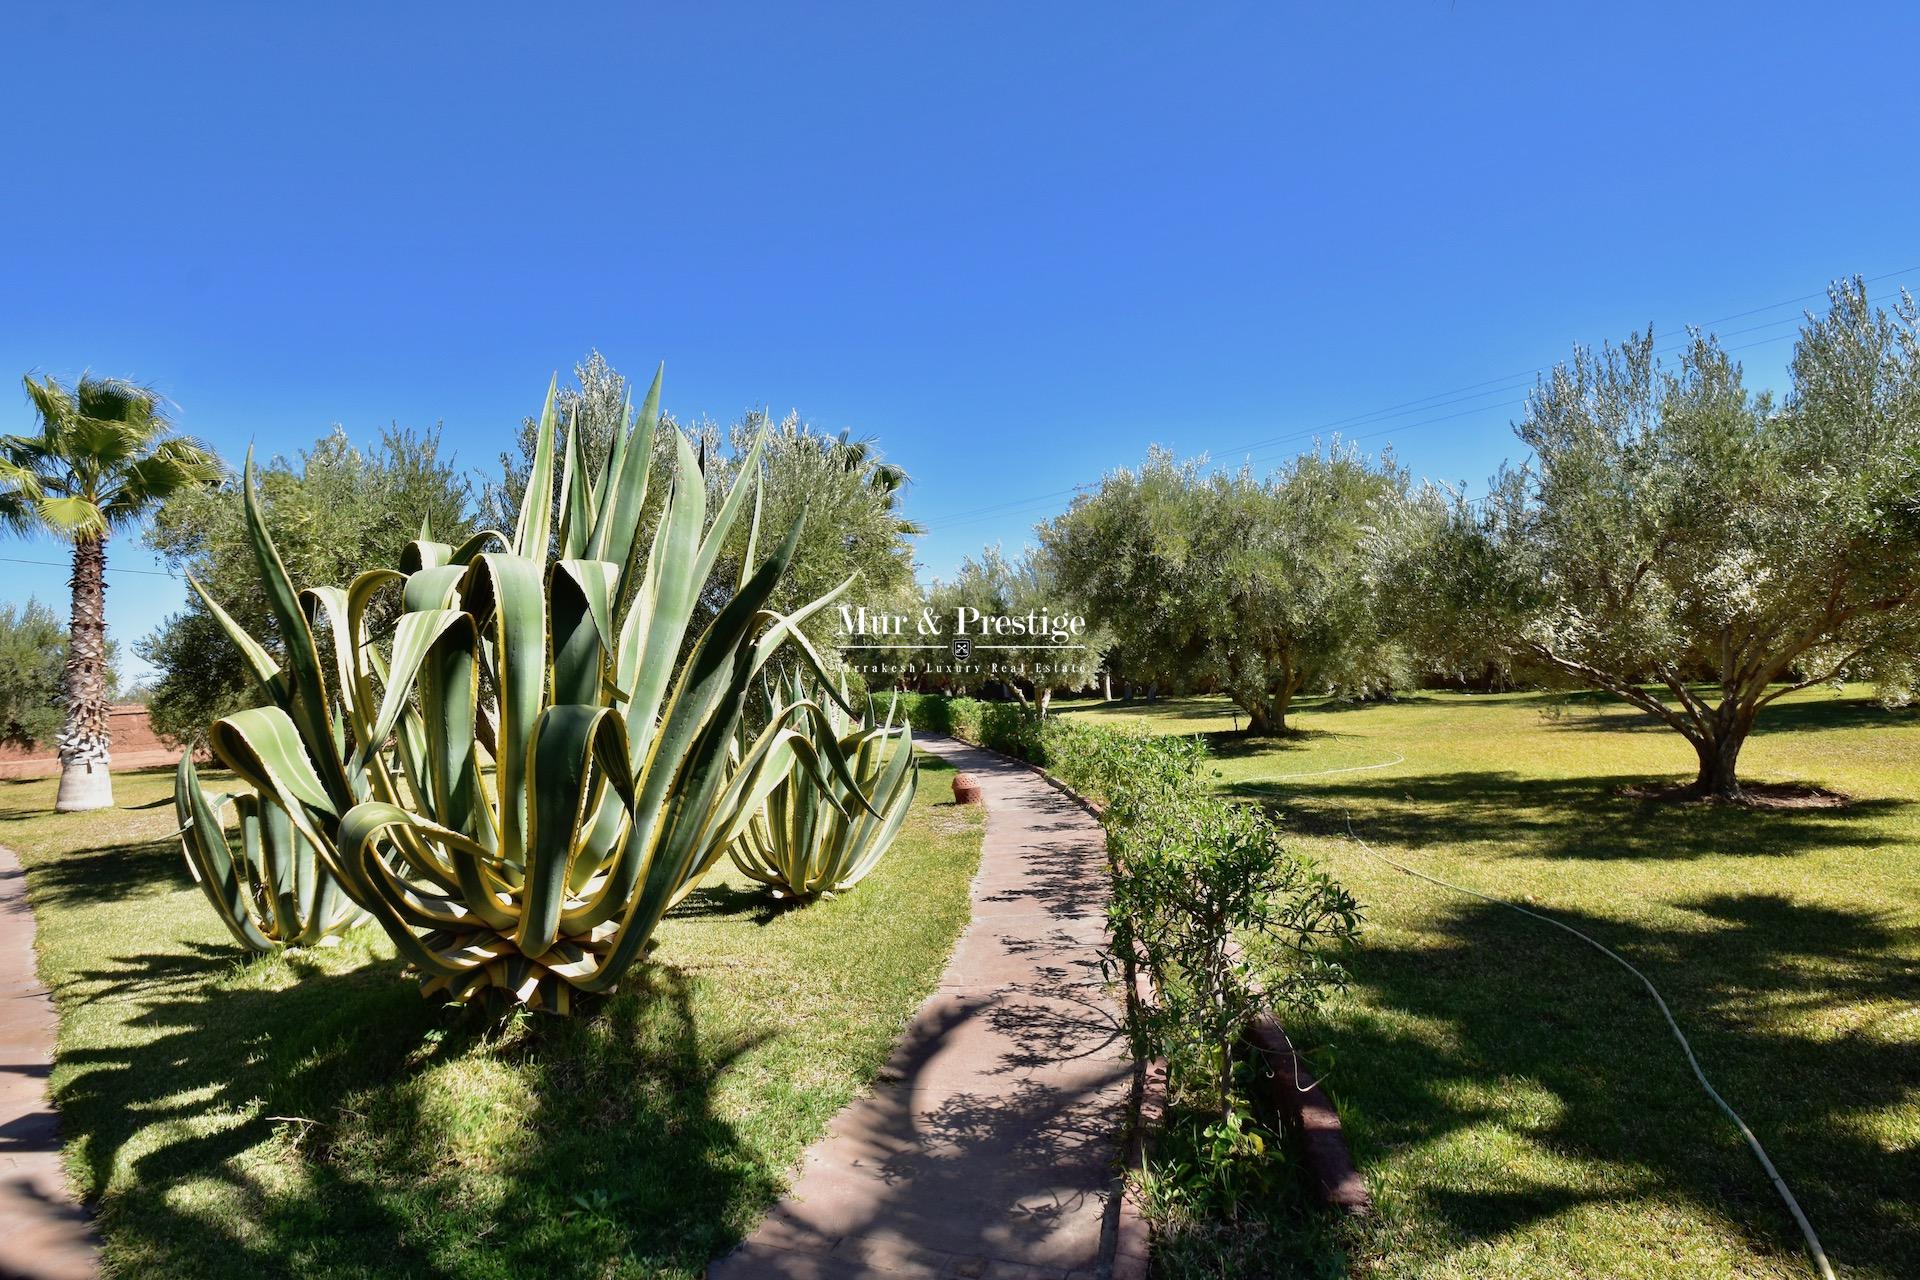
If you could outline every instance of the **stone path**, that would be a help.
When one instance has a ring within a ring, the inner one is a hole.
[[[739,1249],[710,1266],[709,1280],[853,1280],[868,1277],[979,1277],[985,1280],[1091,1280],[1102,1273],[1102,1242],[1118,1209],[1118,1163],[1132,1070],[1118,1006],[1104,987],[1096,950],[1104,937],[1105,857],[1102,830],[1082,809],[1023,766],[948,739],[916,740],[980,781],[988,813],[971,923],[958,942],[937,990],[919,1009],[873,1090],[845,1109],[808,1153],[793,1191]]]
[[[51,998],[38,981],[33,944],[34,924],[27,900],[25,874],[14,852],[0,845],[0,1276],[10,1280],[88,1280],[97,1273],[96,1246],[86,1212],[74,1201],[67,1186],[60,1157],[57,1116],[46,1092],[53,1055],[56,1020]]]

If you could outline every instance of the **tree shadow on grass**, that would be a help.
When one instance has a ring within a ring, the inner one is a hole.
[[[1837,846],[1878,847],[1894,841],[1886,817],[1913,802],[1889,798],[1859,799],[1841,808],[1759,810],[1737,806],[1678,806],[1623,795],[1622,788],[1645,782],[1644,775],[1598,775],[1574,778],[1544,778],[1503,770],[1474,770],[1404,777],[1356,774],[1344,779],[1320,779],[1303,786],[1253,780],[1230,784],[1229,791],[1276,809],[1288,828],[1310,835],[1344,836],[1350,827],[1366,840],[1412,846],[1434,842],[1507,844],[1534,857],[1594,860],[1627,859],[1679,860],[1724,855],[1789,856]]]
[[[207,946],[180,953],[123,957],[79,975],[65,999],[135,1001],[141,1008],[100,1042],[70,1045],[62,1055],[56,1103],[95,1188],[109,1188],[99,1207],[112,1261],[130,1274],[192,1276],[196,1280],[257,1275],[391,1277],[693,1275],[739,1236],[778,1187],[711,1103],[713,1082],[754,1040],[707,1043],[694,1022],[693,980],[669,967],[650,967],[629,978],[622,991],[565,1020],[427,1002],[392,960],[334,973],[295,953],[280,961],[299,971],[294,985],[275,990],[225,948]]]
[[[1364,1000],[1302,1027],[1306,1036],[1331,1038],[1339,1054],[1328,1085],[1341,1100],[1362,1167],[1431,1152],[1434,1170],[1408,1192],[1432,1230],[1419,1247],[1450,1254],[1546,1219],[1584,1201],[1630,1202],[1653,1194],[1697,1205],[1763,1250],[1792,1259],[1801,1242],[1784,1208],[1734,1129],[1699,1090],[1655,1006],[1629,974],[1574,938],[1491,904],[1461,901],[1438,910],[1425,936],[1401,944],[1369,940],[1350,960]],[[1765,1142],[1837,1262],[1886,1278],[1920,1274],[1920,1148],[1887,1144],[1870,1118],[1912,1104],[1912,1081],[1920,1076],[1920,1038],[1879,1034],[1872,1019],[1844,1035],[1781,1025],[1784,1017],[1883,1009],[1892,1017],[1920,1001],[1920,971],[1898,954],[1895,921],[1758,894],[1734,894],[1681,904],[1699,915],[1699,928],[1667,929],[1556,910],[1555,915],[1622,952],[1660,986],[1713,1082]],[[1489,1153],[1516,1137],[1543,1165]],[[1569,1160],[1591,1166],[1591,1172],[1565,1173]],[[1437,1268],[1437,1258],[1399,1260]]]
[[[166,837],[159,839],[135,840],[94,847],[43,860],[35,866],[32,876],[33,898],[36,904],[45,908],[116,901],[152,891],[179,889],[193,884],[177,840]]]
[[[1325,741],[1354,736],[1329,729],[1291,727],[1279,733],[1263,735],[1253,735],[1244,730],[1217,730],[1197,734],[1206,744],[1210,755],[1223,760],[1254,757],[1306,750]]]
[[[1920,724],[1920,707],[1887,708],[1870,698],[1820,698],[1771,704],[1760,712],[1750,742],[1774,733],[1890,728]],[[1618,700],[1597,701],[1583,698],[1580,712],[1569,711],[1546,720],[1552,728],[1565,731],[1586,731],[1674,733],[1669,726],[1652,715]]]

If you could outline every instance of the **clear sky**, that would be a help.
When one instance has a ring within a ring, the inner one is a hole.
[[[819,427],[871,435],[910,472],[925,575],[946,573],[985,542],[1014,546],[1078,484],[1142,457],[1149,443],[1271,461],[1337,426],[1432,477],[1477,483],[1516,449],[1510,430],[1526,378],[1577,342],[1716,321],[1759,384],[1778,385],[1800,300],[1843,273],[1920,286],[1920,167],[1913,163],[1920,14],[1911,4],[1069,4],[865,5],[111,4],[23,2],[10,7],[0,48],[0,374],[99,372],[149,381],[177,404],[180,424],[228,454],[302,448],[336,422],[363,440],[385,423],[444,424],[465,465],[488,467],[548,380],[594,346],[629,373],[667,362],[667,405],[683,417],[796,407]],[[182,599],[168,577],[113,575],[108,617],[125,650]],[[65,611],[64,570],[1,562],[8,600],[35,594]],[[24,395],[4,392],[0,431],[28,428]],[[0,555],[59,561],[55,545],[9,542]],[[116,569],[155,569],[141,547],[114,546]]]

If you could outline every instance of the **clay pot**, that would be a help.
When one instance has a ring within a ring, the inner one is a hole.
[[[984,798],[978,782],[969,773],[959,772],[954,775],[953,782],[954,803],[961,805],[980,804]]]

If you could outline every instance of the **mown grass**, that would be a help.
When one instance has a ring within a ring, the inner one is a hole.
[[[1069,714],[1214,737],[1222,786],[1274,806],[1306,848],[1356,891],[1368,914],[1349,993],[1292,1030],[1322,1050],[1322,1065],[1380,1212],[1343,1240],[1357,1275],[1407,1277],[1783,1277],[1809,1274],[1797,1231],[1736,1133],[1699,1091],[1657,1011],[1630,974],[1552,927],[1399,874],[1346,839],[1347,827],[1382,853],[1444,879],[1551,913],[1625,954],[1662,989],[1715,1084],[1756,1130],[1809,1214],[1842,1276],[1920,1276],[1920,715],[1884,711],[1856,688],[1795,694],[1765,715],[1741,762],[1749,780],[1814,783],[1852,796],[1848,808],[1787,811],[1661,804],[1622,794],[1631,784],[1690,779],[1694,757],[1682,739],[1638,712],[1598,697],[1424,695],[1364,708],[1310,702],[1290,738],[1240,739],[1226,703],[1210,699],[1084,709]],[[1388,768],[1319,774],[1394,760]]]
[[[857,891],[800,911],[778,911],[729,868],[686,902],[660,929],[657,959],[584,1017],[496,1017],[423,999],[371,927],[339,947],[248,961],[231,942],[186,874],[172,830],[171,773],[150,772],[118,778],[120,808],[87,815],[52,815],[53,781],[0,783],[0,840],[22,854],[38,926],[41,971],[60,1007],[60,1038],[52,1080],[78,1188],[97,1202],[109,1271],[137,1277],[692,1277],[760,1219],[804,1148],[879,1068],[909,1014],[932,988],[966,916],[981,838],[981,811],[953,807],[944,763],[926,758],[917,804],[895,847]]]

